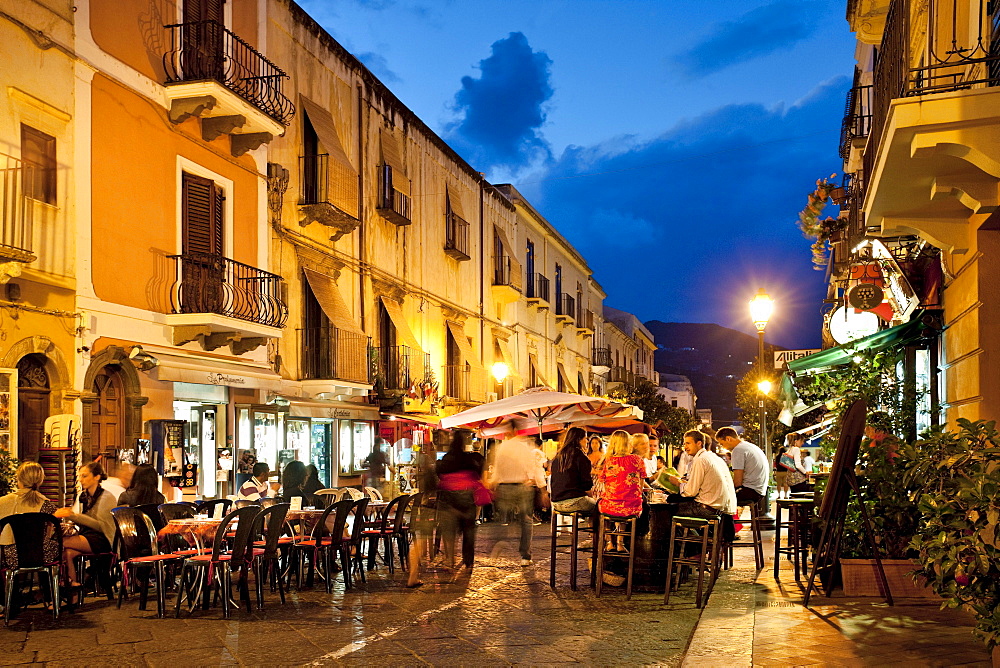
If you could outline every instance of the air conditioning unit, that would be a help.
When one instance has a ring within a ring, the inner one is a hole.
[[[487,403],[497,401],[498,399],[498,394],[495,392],[487,392],[486,395],[486,401]]]

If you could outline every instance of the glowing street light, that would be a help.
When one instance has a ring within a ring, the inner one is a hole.
[[[762,287],[749,303],[751,318],[758,332],[762,336],[768,322],[774,310],[774,302]]]
[[[757,386],[760,393],[759,400],[759,417],[761,446],[765,453],[768,462],[773,462],[772,448],[767,435],[765,398],[770,392],[772,388],[771,382],[764,377],[765,371],[765,348],[764,337],[766,327],[774,311],[774,301],[762,287],[749,303],[750,315],[758,334],[758,368],[759,378]],[[768,489],[761,500],[761,509],[763,517],[761,528],[769,528],[771,524],[769,509]]]
[[[495,362],[491,367],[491,373],[498,384],[503,383],[509,374],[509,368],[507,364],[503,362]]]
[[[772,388],[772,383],[768,380],[765,379],[758,382],[757,387],[761,394],[766,395],[770,395]]]

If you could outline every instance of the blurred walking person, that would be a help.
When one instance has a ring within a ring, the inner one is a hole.
[[[521,527],[519,544],[520,562],[521,566],[531,566],[531,543],[533,524],[533,510],[536,489],[545,487],[544,472],[538,467],[534,450],[527,437],[518,436],[515,431],[511,431],[506,439],[496,446],[494,463],[490,483],[495,489],[498,511],[502,516],[518,521]]]
[[[483,459],[477,453],[466,451],[467,432],[459,431],[454,434],[448,451],[436,465],[438,480],[438,519],[445,555],[445,565],[450,568],[454,567],[455,561],[457,533],[462,532],[462,567],[473,568],[476,533],[476,521],[477,509],[473,490],[482,483]]]

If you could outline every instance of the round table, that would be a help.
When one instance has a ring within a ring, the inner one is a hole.
[[[223,518],[183,518],[170,520],[158,533],[158,538],[173,534],[186,534],[192,537],[195,546],[200,552],[204,549],[203,542],[214,541],[215,535],[223,522]]]

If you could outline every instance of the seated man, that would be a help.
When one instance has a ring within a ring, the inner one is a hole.
[[[704,448],[705,434],[697,430],[690,430],[684,434],[684,452],[693,458],[684,480],[675,476],[668,476],[672,483],[684,486],[681,494],[671,494],[668,500],[679,503],[676,516],[715,518],[725,514],[732,515],[736,509],[736,496],[732,477],[723,459],[714,453]]]
[[[733,480],[735,486],[737,505],[745,506],[758,502],[766,492],[768,484],[768,461],[766,455],[757,445],[743,440],[732,427],[724,427],[718,431],[716,437],[720,445],[731,452],[731,460]]]
[[[269,470],[269,465],[265,462],[256,462],[253,467],[251,478],[242,484],[238,491],[237,498],[243,500],[257,501],[268,496],[269,488],[268,484]]]

